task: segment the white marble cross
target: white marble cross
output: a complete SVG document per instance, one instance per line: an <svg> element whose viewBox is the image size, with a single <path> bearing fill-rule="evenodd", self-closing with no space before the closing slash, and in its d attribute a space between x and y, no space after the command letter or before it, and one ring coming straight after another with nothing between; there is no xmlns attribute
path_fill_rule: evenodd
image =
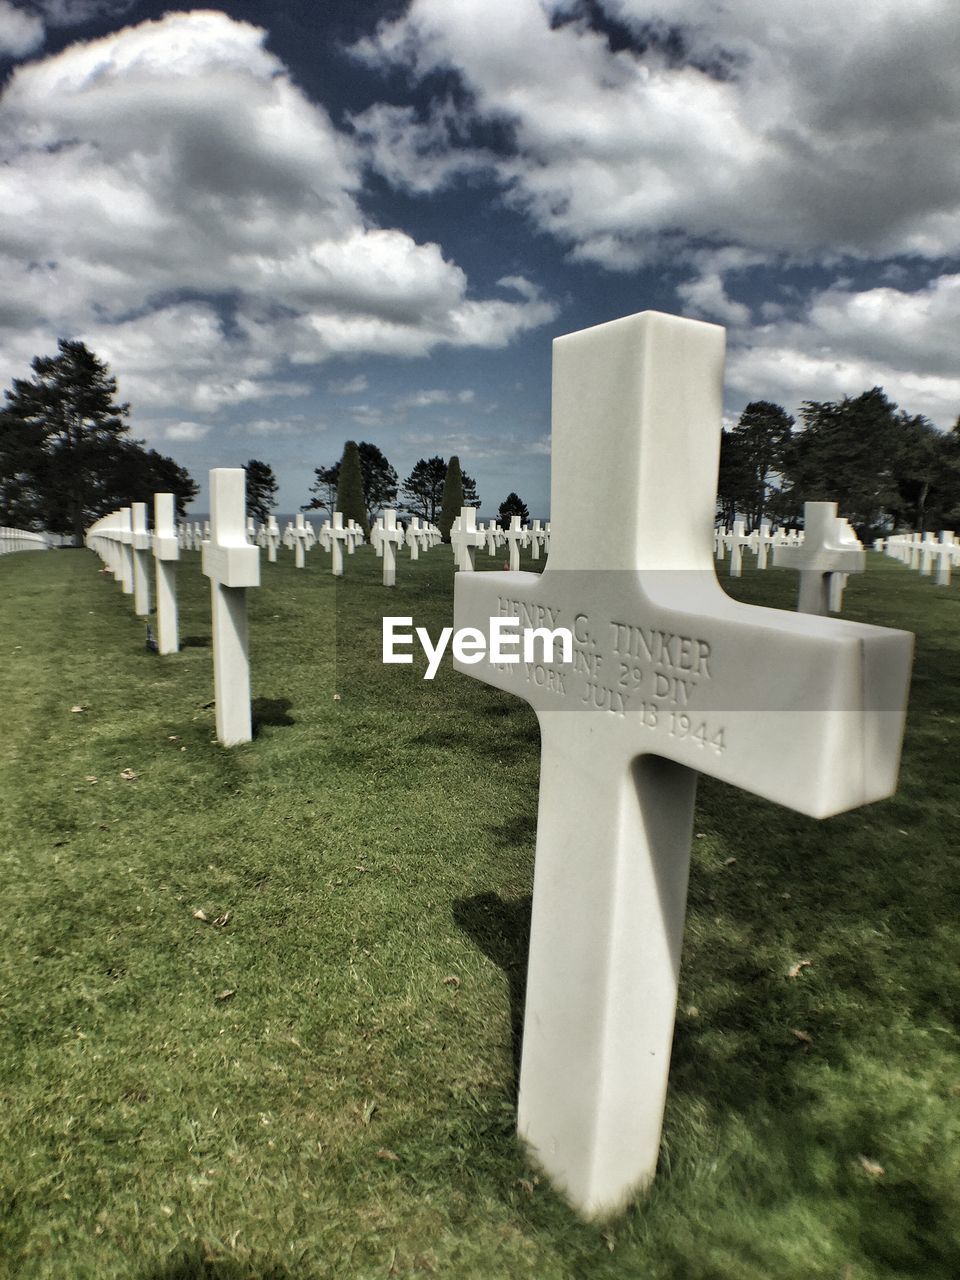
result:
<svg viewBox="0 0 960 1280"><path fill-rule="evenodd" d="M288 523L283 536L283 545L289 549L293 547L295 554L295 567L302 570L305 566L305 552L316 543L316 536L312 525L306 522L302 512L298 512L295 517L295 523Z"/></svg>
<svg viewBox="0 0 960 1280"><path fill-rule="evenodd" d="M939 538L935 552L937 564L936 585L949 586L951 581L951 567L957 551L957 547L953 531L946 530L940 532Z"/></svg>
<svg viewBox="0 0 960 1280"><path fill-rule="evenodd" d="M211 580L216 727L218 740L226 747L252 739L246 588L260 585L259 549L248 544L245 534L245 472L243 468L215 469L210 472L211 539L202 544L202 571Z"/></svg>
<svg viewBox="0 0 960 1280"><path fill-rule="evenodd" d="M149 567L152 538L147 528L145 503L135 502L131 504L131 539L134 609L136 615L146 618L151 612L151 597Z"/></svg>
<svg viewBox="0 0 960 1280"><path fill-rule="evenodd" d="M778 541L778 534L772 530L770 521L762 520L756 534L757 570L766 570L768 561L769 549L775 546Z"/></svg>
<svg viewBox="0 0 960 1280"><path fill-rule="evenodd" d="M281 539L281 533L275 517L271 512L266 524L261 531L264 537L264 545L267 551L268 563L276 563L278 549Z"/></svg>
<svg viewBox="0 0 960 1280"><path fill-rule="evenodd" d="M357 546L364 544L364 535L362 527L358 524L354 518L349 518L347 524L347 551L349 555L354 554Z"/></svg>
<svg viewBox="0 0 960 1280"><path fill-rule="evenodd" d="M477 528L475 507L462 506L459 514L454 520L450 535L458 571L474 571L476 550L485 540L484 536Z"/></svg>
<svg viewBox="0 0 960 1280"><path fill-rule="evenodd" d="M153 553L155 561L155 575L157 606L157 650L160 655L178 652L179 647L178 628L178 614L176 594L176 566L179 555L179 543L175 522L175 499L173 493L154 493L154 520Z"/></svg>
<svg viewBox="0 0 960 1280"><path fill-rule="evenodd" d="M119 564L121 589L126 594L132 594L134 590L133 572L133 552L132 513L130 507L122 507L117 512L117 533L116 537L119 547Z"/></svg>
<svg viewBox="0 0 960 1280"><path fill-rule="evenodd" d="M936 535L932 531L928 531L923 534L921 545L920 573L925 576L932 575L933 566L937 543Z"/></svg>
<svg viewBox="0 0 960 1280"><path fill-rule="evenodd" d="M865 565L865 554L862 548L847 541L841 521L837 514L837 504L832 502L805 502L804 507L804 537L802 543L774 547L774 566L800 570L798 612L812 614L828 614L831 604L831 575L863 572Z"/></svg>
<svg viewBox="0 0 960 1280"><path fill-rule="evenodd" d="M485 549L488 555L492 556L496 556L504 541L504 533L495 520L491 521L486 531L486 542Z"/></svg>
<svg viewBox="0 0 960 1280"><path fill-rule="evenodd" d="M420 551L421 541L425 539L426 535L424 530L421 530L420 523L420 517L412 514L407 531L406 541L409 551L411 560L418 560Z"/></svg>
<svg viewBox="0 0 960 1280"><path fill-rule="evenodd" d="M541 552L545 539L545 534L542 528L540 519L534 519L529 534L532 560L539 560Z"/></svg>
<svg viewBox="0 0 960 1280"><path fill-rule="evenodd" d="M382 520L378 520L376 528L377 538L375 544L378 554L383 558L383 586L394 587L396 582L396 550L403 546L405 539L404 530L396 524L396 509L386 508L383 512Z"/></svg>
<svg viewBox="0 0 960 1280"><path fill-rule="evenodd" d="M517 1127L546 1171L584 1216L605 1216L653 1177L657 1160L676 1002L696 781L700 771L817 818L890 795L896 784L912 645L910 634L741 604L721 591L713 565L713 523L721 421L724 330L715 326L648 312L560 338L554 342L552 503L558 531L544 573L457 574L453 627L476 627L489 638L493 618L518 617L522 627L567 627L575 634L574 662L453 663L459 671L526 699L536 710L541 730L541 770L534 892ZM605 520L584 523L583 511L605 512Z"/></svg>
<svg viewBox="0 0 960 1280"><path fill-rule="evenodd" d="M509 567L511 571L518 571L520 563L520 548L526 546L528 541L528 531L521 526L520 516L514 514L511 518L510 526L503 531L503 536L509 547Z"/></svg>
<svg viewBox="0 0 960 1280"><path fill-rule="evenodd" d="M745 521L735 519L732 532L728 535L726 541L731 553L729 571L729 576L738 577L742 576L742 551L744 547L754 549L756 542L756 534L745 534Z"/></svg>
<svg viewBox="0 0 960 1280"><path fill-rule="evenodd" d="M342 512L334 511L332 515L332 523L324 525L325 545L330 551L332 556L331 571L333 576L344 576L344 569L343 550L345 545L351 542L350 530L344 527Z"/></svg>

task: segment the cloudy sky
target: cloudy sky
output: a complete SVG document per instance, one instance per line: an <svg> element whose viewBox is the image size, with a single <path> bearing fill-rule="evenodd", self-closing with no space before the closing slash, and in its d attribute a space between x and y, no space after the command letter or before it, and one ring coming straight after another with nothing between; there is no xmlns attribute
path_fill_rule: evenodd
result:
<svg viewBox="0 0 960 1280"><path fill-rule="evenodd" d="M881 385L903 407L950 428L960 413L960 15L957 0L670 0L288 0L173 9L134 0L0 0L0 384L28 374L32 357L55 351L57 337L80 337L111 365L138 435L204 480L208 468L263 458L279 474L281 511L304 503L314 467L336 461L349 437L378 443L403 476L420 456L458 452L491 514L513 488L541 515L548 514L550 340L557 335L650 307L728 326L726 413L733 419L750 399L774 399L788 408Z"/></svg>

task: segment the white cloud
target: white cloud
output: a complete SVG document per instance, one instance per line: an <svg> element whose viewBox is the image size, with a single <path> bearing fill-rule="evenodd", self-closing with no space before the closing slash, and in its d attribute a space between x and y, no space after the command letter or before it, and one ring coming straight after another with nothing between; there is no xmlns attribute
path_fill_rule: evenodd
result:
<svg viewBox="0 0 960 1280"><path fill-rule="evenodd" d="M328 383L328 389L332 394L341 395L351 395L363 393L368 387L368 380L366 375L360 374L351 379L333 380Z"/></svg>
<svg viewBox="0 0 960 1280"><path fill-rule="evenodd" d="M769 399L783 403L793 411L804 400L827 400L856 395L878 384L907 412L923 414L945 429L953 425L960 413L960 374L957 367L955 336L960 330L960 275L943 275L913 293L886 287L860 291L834 286L812 297L800 320L776 320L741 336L728 353L727 385L748 399Z"/></svg>
<svg viewBox="0 0 960 1280"><path fill-rule="evenodd" d="M471 298L465 273L434 244L419 244L400 230L374 227L357 206L360 178L355 141L338 132L323 108L310 102L264 43L264 31L218 12L197 10L142 23L15 70L0 100L0 298L0 373L19 373L22 332L45 333L48 347L60 333L95 335L96 347L134 397L153 408L176 404L196 413L310 389L300 373L289 386L289 364L312 365L331 357L380 351L418 357L440 346L497 346L554 316L554 307L539 299Z"/></svg>
<svg viewBox="0 0 960 1280"><path fill-rule="evenodd" d="M0 56L22 57L38 48L43 42L45 34L44 25L40 18L14 6L9 0L0 0Z"/></svg>
<svg viewBox="0 0 960 1280"><path fill-rule="evenodd" d="M567 0L413 0L406 13L357 46L354 53L376 66L403 66L421 80L435 71L458 73L471 100L473 116L512 135L514 152L498 159L466 143L468 120L453 121L446 96L423 121L393 109L368 112L356 120L371 160L389 180L416 191L434 190L472 166L486 166L503 184L508 200L527 210L536 224L570 245L575 256L613 267L634 266L705 243L741 245L762 255L944 255L960 251L960 170L952 163L960 114L960 64L955 55L959 33L956 0L852 0L838 7L833 0L753 0L721 5L714 0L598 0L601 9L634 31L637 46L613 52L605 35L588 24L585 7Z"/></svg>
<svg viewBox="0 0 960 1280"><path fill-rule="evenodd" d="M398 412L405 412L412 409L422 409L440 405L465 404L472 402L475 394L472 389L466 389L456 392L440 389L428 389L406 395L398 398L394 404L394 409Z"/></svg>
<svg viewBox="0 0 960 1280"><path fill-rule="evenodd" d="M550 435L527 439L523 439L513 435L478 434L467 430L458 430L443 432L404 432L399 437L401 443L413 450L426 448L445 457L456 453L462 460L469 459L474 461L549 455L550 449ZM473 469L468 463L468 471Z"/></svg>
<svg viewBox="0 0 960 1280"><path fill-rule="evenodd" d="M167 427L164 433L166 439L179 442L193 442L201 440L211 431L211 425L192 421L183 421Z"/></svg>

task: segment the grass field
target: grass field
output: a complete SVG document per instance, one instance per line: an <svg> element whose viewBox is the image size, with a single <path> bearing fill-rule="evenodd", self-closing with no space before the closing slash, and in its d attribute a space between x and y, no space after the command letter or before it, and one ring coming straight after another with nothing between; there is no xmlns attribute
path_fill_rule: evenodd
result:
<svg viewBox="0 0 960 1280"><path fill-rule="evenodd" d="M704 779L700 785L680 998L660 1167L654 1189L610 1225L583 1226L532 1169L514 1135L516 1058L521 1021L537 798L538 726L524 704L443 668L430 685L415 667L380 664L380 614L410 614L433 632L451 619L453 568L447 547L400 565L394 593L378 586L379 561L364 547L336 584L319 549L298 574L288 553L249 594L256 740L227 752L213 741L209 593L194 553L179 568L182 653L163 659L149 652L127 598L86 550L0 558L0 855L4 905L0 956L0 1275L38 1280L158 1280L424 1276L598 1280L861 1280L960 1276L960 588L941 589L878 555L848 587L845 617L916 631L918 646L900 790L894 799L819 824ZM741 599L793 608L795 575L748 572L734 587Z"/></svg>

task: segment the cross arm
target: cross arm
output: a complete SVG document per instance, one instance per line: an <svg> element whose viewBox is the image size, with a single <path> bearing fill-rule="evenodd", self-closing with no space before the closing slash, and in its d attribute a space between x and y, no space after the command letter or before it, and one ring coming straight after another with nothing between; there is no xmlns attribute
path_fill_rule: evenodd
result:
<svg viewBox="0 0 960 1280"><path fill-rule="evenodd" d="M592 717L597 747L625 761L646 754L660 755L813 817L826 817L891 795L896 784L912 653L911 635L834 619L742 605L724 594L710 573L645 574L629 571L552 572L542 574L506 573L458 576L455 585L454 627L475 627L489 637L492 617L519 617L521 627L567 627L574 635L573 664L539 660L506 664L454 662L455 668L527 700L543 722L547 711L555 727L570 715Z"/></svg>

